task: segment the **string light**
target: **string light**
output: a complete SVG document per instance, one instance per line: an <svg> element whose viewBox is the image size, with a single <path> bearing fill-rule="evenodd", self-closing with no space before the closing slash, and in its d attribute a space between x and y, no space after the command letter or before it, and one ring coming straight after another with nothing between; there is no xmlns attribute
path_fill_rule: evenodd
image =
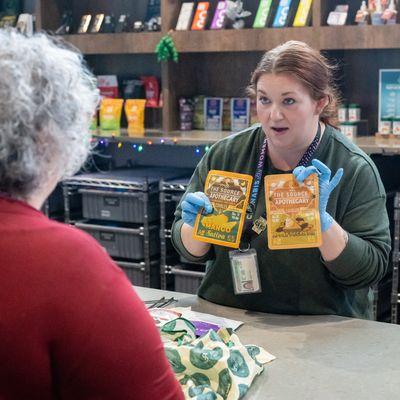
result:
<svg viewBox="0 0 400 400"><path fill-rule="evenodd" d="M133 144L132 146L134 150L135 149L137 148L137 144Z"/></svg>
<svg viewBox="0 0 400 400"><path fill-rule="evenodd" d="M211 147L207 146L205 148L205 152L208 152L210 148Z"/></svg>
<svg viewBox="0 0 400 400"><path fill-rule="evenodd" d="M160 141L161 144L164 144L165 142L164 138L163 140L162 138Z"/></svg>
<svg viewBox="0 0 400 400"><path fill-rule="evenodd" d="M141 144L138 148L138 150L140 153L143 149L143 147Z"/></svg>
<svg viewBox="0 0 400 400"><path fill-rule="evenodd" d="M200 150L201 149L197 148L196 147L195 152L198 156L200 154Z"/></svg>
<svg viewBox="0 0 400 400"><path fill-rule="evenodd" d="M122 142L119 142L118 145L117 145L119 149L122 147Z"/></svg>
<svg viewBox="0 0 400 400"><path fill-rule="evenodd" d="M154 143L150 140L148 141L147 142L148 145L152 145Z"/></svg>

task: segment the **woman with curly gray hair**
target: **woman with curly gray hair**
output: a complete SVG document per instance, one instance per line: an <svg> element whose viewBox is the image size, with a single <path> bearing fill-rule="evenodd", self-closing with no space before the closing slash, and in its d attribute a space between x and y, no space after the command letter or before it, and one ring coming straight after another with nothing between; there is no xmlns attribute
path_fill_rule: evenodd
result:
<svg viewBox="0 0 400 400"><path fill-rule="evenodd" d="M182 399L183 395L165 356L162 344L153 321L122 272L91 237L71 227L49 220L39 210L59 180L76 172L88 156L90 142L89 123L98 101L98 93L94 77L83 65L81 55L42 33L29 38L15 32L0 30L0 317L0 398L14 399L91 398L114 399Z"/></svg>

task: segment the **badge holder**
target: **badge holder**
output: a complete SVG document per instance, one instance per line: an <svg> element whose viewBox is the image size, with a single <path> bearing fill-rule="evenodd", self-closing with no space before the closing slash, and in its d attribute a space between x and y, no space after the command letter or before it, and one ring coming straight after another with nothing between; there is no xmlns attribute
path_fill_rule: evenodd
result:
<svg viewBox="0 0 400 400"><path fill-rule="evenodd" d="M233 286L235 295L253 294L262 292L261 288L257 256L255 249L247 249L246 251L238 250L234 250L229 252L230 263L231 267L233 282Z"/></svg>

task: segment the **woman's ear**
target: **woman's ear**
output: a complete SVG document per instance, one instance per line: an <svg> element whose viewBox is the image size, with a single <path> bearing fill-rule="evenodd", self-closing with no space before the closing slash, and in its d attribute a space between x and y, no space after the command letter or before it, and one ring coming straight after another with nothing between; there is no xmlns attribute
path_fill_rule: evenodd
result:
<svg viewBox="0 0 400 400"><path fill-rule="evenodd" d="M324 96L324 97L317 101L316 106L316 114L319 115L320 115L325 108L329 103L329 97L328 95Z"/></svg>

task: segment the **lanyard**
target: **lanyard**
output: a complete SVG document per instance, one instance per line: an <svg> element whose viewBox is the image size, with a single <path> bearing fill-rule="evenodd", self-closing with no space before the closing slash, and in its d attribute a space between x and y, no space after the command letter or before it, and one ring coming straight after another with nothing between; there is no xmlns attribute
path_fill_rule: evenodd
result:
<svg viewBox="0 0 400 400"><path fill-rule="evenodd" d="M253 218L256 206L263 173L268 146L267 136L265 136L261 149L255 172L250 198L249 204L246 211L246 218L240 245L239 249L245 251L250 248L250 239L252 230ZM311 160L317 148L321 135L321 127L319 123L316 135L297 165L298 166L306 166Z"/></svg>

